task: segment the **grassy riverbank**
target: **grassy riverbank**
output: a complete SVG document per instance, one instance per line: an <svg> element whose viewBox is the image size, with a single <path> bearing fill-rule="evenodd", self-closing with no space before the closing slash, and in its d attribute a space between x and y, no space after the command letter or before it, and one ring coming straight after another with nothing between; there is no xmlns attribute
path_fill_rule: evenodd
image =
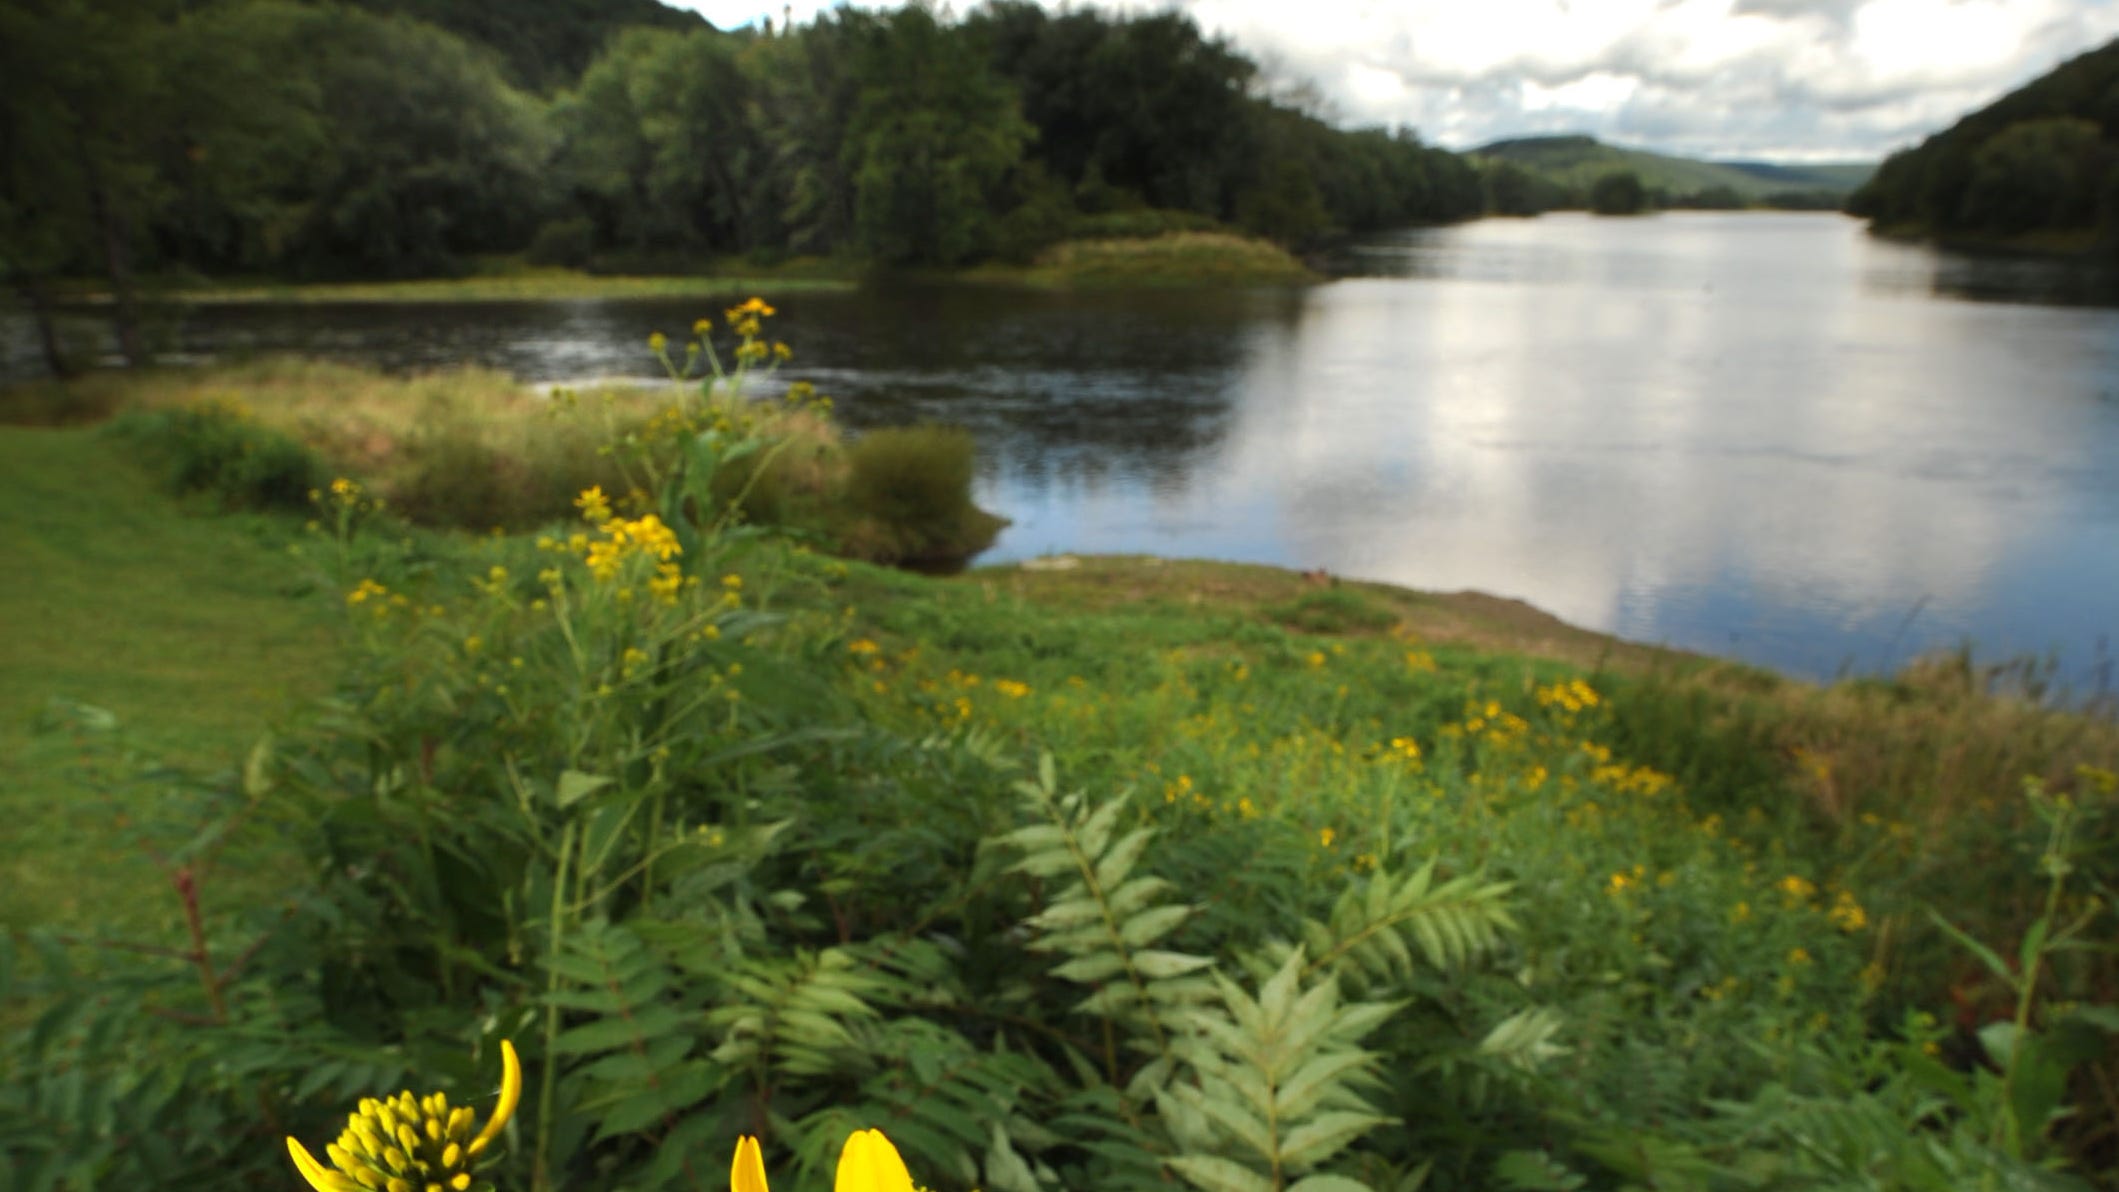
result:
<svg viewBox="0 0 2119 1192"><path fill-rule="evenodd" d="M136 1124L185 1135L222 1184L274 1172L279 1133L318 1134L373 1089L446 1084L478 1006L555 1085L550 1115L526 1105L521 1133L564 1171L626 1170L640 1187L679 1181L658 1156L722 1153L729 1121L768 1111L788 1163L853 1118L884 1123L933 1187L989 1186L1014 1157L1062 1172L1061 1186L1149 1186L1172 1156L1258 1166L1298 1136L1233 1139L1187 1121L1183 1089L1236 1089L1268 1052L1163 1052L1183 1021L1262 1031L1300 1004L1339 1113L1328 1170L1385 1189L1424 1167L1432 1186L1839 1186L1852 1179L1946 1192L2065 1153L2090 1172L2111 1166L2108 957L2041 949L2054 932L2110 937L2119 727L1984 694L1970 669L1944 664L1822 689L1739 666L1618 642L1480 594L1431 594L1262 567L1140 558L1048 559L941 580L844 561L740 530L675 541L647 513L595 508L516 535L408 529L357 484L327 487L308 514L229 514L169 497L131 439L107 426L0 433L0 507L27 560L0 613L55 632L8 642L7 699L9 929L114 930L169 955L101 954L117 985L34 985L123 1057L97 1060L183 1090L184 1123L150 1106ZM83 735L31 736L25 719L52 694L109 707L143 749L226 779L154 777ZM164 869L125 856L171 854L230 830L193 921ZM1997 1021L2064 1043L2026 1045L2022 1093L1975 1069ZM10 1040L28 1091L77 1069L63 1030ZM633 1045L667 1057L650 1087L610 1073ZM98 1134L46 1130L44 1145L94 1150ZM122 780L82 783L82 759Z"/></svg>
<svg viewBox="0 0 2119 1192"><path fill-rule="evenodd" d="M518 257L487 258L474 273L458 277L304 283L238 278L207 282L176 278L154 279L148 288L160 299L197 304L270 303L463 303L696 298L716 302L768 291L781 296L850 290L885 276L853 258L797 257L769 265L739 257L703 262L696 271L634 275L529 264ZM1064 240L1025 266L990 264L958 269L922 269L911 274L923 281L1056 288L1155 288L1316 282L1320 277L1272 242L1229 232L1180 231L1160 235ZM73 301L107 301L107 287L95 279L81 279L59 290Z"/></svg>

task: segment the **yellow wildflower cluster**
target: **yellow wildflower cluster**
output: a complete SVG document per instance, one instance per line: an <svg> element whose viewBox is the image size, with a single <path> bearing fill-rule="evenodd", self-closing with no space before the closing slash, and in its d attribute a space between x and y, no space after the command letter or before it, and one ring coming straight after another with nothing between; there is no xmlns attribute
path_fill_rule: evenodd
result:
<svg viewBox="0 0 2119 1192"><path fill-rule="evenodd" d="M1407 736L1401 736L1390 739L1389 756L1410 765L1417 766L1421 760L1422 752L1416 740Z"/></svg>
<svg viewBox="0 0 2119 1192"><path fill-rule="evenodd" d="M345 595L348 606L365 606L378 618L386 617L391 611L410 608L409 598L401 593L394 593L386 586L371 578L364 578Z"/></svg>
<svg viewBox="0 0 2119 1192"><path fill-rule="evenodd" d="M1785 901L1790 905L1799 905L1808 903L1815 896L1817 888L1814 883L1798 875L1789 874L1776 883L1776 888L1782 892Z"/></svg>
<svg viewBox="0 0 2119 1192"><path fill-rule="evenodd" d="M1839 890L1835 896L1833 904L1827 912L1828 918L1841 930L1850 934L1862 930L1868 923L1866 911L1848 890Z"/></svg>
<svg viewBox="0 0 2119 1192"><path fill-rule="evenodd" d="M1465 710L1465 718L1461 724L1445 725L1442 731L1445 735L1482 738L1489 747L1504 749L1511 748L1526 738L1530 727L1527 721L1502 707L1497 701L1488 700L1482 703L1467 703Z"/></svg>
<svg viewBox="0 0 2119 1192"><path fill-rule="evenodd" d="M1563 683L1557 683L1536 690L1535 697L1542 707L1557 707L1570 714L1599 706L1601 699L1597 692L1582 680L1576 679Z"/></svg>
<svg viewBox="0 0 2119 1192"><path fill-rule="evenodd" d="M994 682L993 689L1000 694L1010 699L1020 699L1030 694L1031 689L1028 685L1015 680L999 679Z"/></svg>

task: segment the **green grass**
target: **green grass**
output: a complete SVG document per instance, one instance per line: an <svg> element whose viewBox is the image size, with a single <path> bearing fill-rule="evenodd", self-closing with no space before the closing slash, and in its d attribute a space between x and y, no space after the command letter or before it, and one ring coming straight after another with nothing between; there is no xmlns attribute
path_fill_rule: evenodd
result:
<svg viewBox="0 0 2119 1192"><path fill-rule="evenodd" d="M298 527L281 520L190 511L169 497L120 446L92 430L0 427L0 540L8 544L10 581L0 591L0 773L0 928L53 925L154 933L174 925L177 904L142 842L167 847L183 826L179 797L97 764L118 779L115 790L98 791L72 734L38 731L49 699L76 700L112 713L139 754L211 770L239 763L260 732L285 718L294 701L326 690L337 665L328 602L308 590L285 552ZM207 901L244 898L269 876L255 870L207 887Z"/></svg>

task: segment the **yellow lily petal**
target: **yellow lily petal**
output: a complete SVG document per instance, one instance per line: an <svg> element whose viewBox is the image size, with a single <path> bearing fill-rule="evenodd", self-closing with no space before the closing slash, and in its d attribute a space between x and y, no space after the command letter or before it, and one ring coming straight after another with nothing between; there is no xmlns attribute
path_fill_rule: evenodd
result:
<svg viewBox="0 0 2119 1192"><path fill-rule="evenodd" d="M481 1153L489 1142L500 1133L516 1109L522 1090L522 1071L517 1054L510 1041L503 1039L500 1044L503 1063L502 1079L497 1103L486 1124L467 1149L473 1155Z"/></svg>
<svg viewBox="0 0 2119 1192"><path fill-rule="evenodd" d="M834 1192L916 1192L909 1172L898 1151L879 1130L865 1130L852 1134L843 1148L836 1174Z"/></svg>
<svg viewBox="0 0 2119 1192"><path fill-rule="evenodd" d="M768 1192L768 1184L763 1166L760 1144L754 1136L740 1136L732 1163L730 1181L731 1192Z"/></svg>
<svg viewBox="0 0 2119 1192"><path fill-rule="evenodd" d="M287 1140L289 1153L298 1171L316 1192L364 1192L352 1179L323 1167L298 1140L290 1136Z"/></svg>

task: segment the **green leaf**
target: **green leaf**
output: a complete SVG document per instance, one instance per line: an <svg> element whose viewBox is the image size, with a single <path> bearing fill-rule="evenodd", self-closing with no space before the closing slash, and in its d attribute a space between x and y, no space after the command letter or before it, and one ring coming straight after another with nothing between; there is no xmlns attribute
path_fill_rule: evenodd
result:
<svg viewBox="0 0 2119 1192"><path fill-rule="evenodd" d="M1199 971L1213 965L1212 959L1200 956L1157 950L1135 952L1132 957L1134 968L1145 978L1152 981L1166 980Z"/></svg>
<svg viewBox="0 0 2119 1192"><path fill-rule="evenodd" d="M1186 1155L1170 1160L1170 1166L1203 1192L1274 1192L1271 1183L1263 1176L1231 1160L1209 1155Z"/></svg>
<svg viewBox="0 0 2119 1192"><path fill-rule="evenodd" d="M567 808L615 781L609 777L594 775L570 769L562 772L558 781L555 794L555 803L561 809Z"/></svg>
<svg viewBox="0 0 2119 1192"><path fill-rule="evenodd" d="M1121 926L1120 934L1123 944L1132 947L1143 947L1163 937L1180 925L1194 913L1191 906L1179 904L1146 910L1127 919Z"/></svg>
<svg viewBox="0 0 2119 1192"><path fill-rule="evenodd" d="M1303 1178L1289 1187L1286 1192L1373 1192L1369 1185L1344 1176L1327 1173L1317 1173Z"/></svg>
<svg viewBox="0 0 2119 1192"><path fill-rule="evenodd" d="M1333 1112L1320 1115L1288 1132L1281 1143L1280 1156L1283 1167L1292 1168L1313 1166L1330 1158L1363 1133L1393 1120L1378 1115L1347 1112Z"/></svg>
<svg viewBox="0 0 2119 1192"><path fill-rule="evenodd" d="M2017 975L1995 951L1959 928L1931 908L1927 912L1932 921L1954 940L1971 952L2013 991L2020 991Z"/></svg>

